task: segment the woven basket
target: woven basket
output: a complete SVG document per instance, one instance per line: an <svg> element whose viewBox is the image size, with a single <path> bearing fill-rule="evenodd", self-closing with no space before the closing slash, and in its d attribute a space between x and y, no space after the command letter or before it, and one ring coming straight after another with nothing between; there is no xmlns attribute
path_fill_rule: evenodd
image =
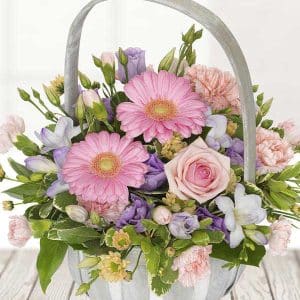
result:
<svg viewBox="0 0 300 300"><path fill-rule="evenodd" d="M242 109L245 149L245 159L244 172L245 180L254 182L255 178L255 107L250 76L244 56L235 38L225 24L215 15L211 11L191 0L147 0L145 1L155 2L170 7L183 13L206 27L217 40L223 48L231 64L238 83ZM238 279L244 267L235 268L231 270L223 269L224 261L215 259L211 259L211 275L207 282L203 282L194 288L184 288L178 284L174 284L168 294L161 298L154 295L149 289L147 272L143 260L135 274L134 279L130 282L123 282L112 284L99 280L92 285L89 295L92 300L152 300L156 299L171 300L217 300L228 293ZM107 0L93 0L82 9L75 19L71 27L69 34L66 52L65 71L65 108L68 113L72 115L74 105L78 97L78 65L80 41L83 24L88 14L95 5ZM83 254L78 251L74 251L69 249L69 268L74 279L78 284L88 281L88 275L86 271L77 268L78 263L83 259ZM137 253L131 252L132 261L136 260L134 257ZM207 293L203 292L208 289Z"/></svg>

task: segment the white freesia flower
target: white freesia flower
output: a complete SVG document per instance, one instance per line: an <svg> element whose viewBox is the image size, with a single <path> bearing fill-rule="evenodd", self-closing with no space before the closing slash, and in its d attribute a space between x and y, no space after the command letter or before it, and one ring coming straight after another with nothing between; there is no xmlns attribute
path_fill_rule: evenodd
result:
<svg viewBox="0 0 300 300"><path fill-rule="evenodd" d="M224 196L220 196L216 199L216 203L218 207L225 215L225 224L227 228L230 232L230 247L233 248L237 247L244 238L245 237L242 226L245 225L255 224L259 223L265 219L266 215L266 211L261 207L262 203L261 197L257 195L253 194L247 195L245 193L245 188L242 184L237 184L235 191L234 198L234 202L228 197Z"/></svg>

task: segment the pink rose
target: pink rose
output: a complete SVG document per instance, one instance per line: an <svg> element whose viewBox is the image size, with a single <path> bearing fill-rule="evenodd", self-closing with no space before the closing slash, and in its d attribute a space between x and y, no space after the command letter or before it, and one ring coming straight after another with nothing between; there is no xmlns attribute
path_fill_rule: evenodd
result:
<svg viewBox="0 0 300 300"><path fill-rule="evenodd" d="M155 208L154 207L152 214L153 220L157 223L161 225L166 225L170 223L172 218L172 214L168 208L164 206L159 206Z"/></svg>
<svg viewBox="0 0 300 300"><path fill-rule="evenodd" d="M278 127L284 130L284 139L288 141L291 145L295 147L299 145L300 145L300 127L298 126L296 126L295 122L292 120L288 120L279 124Z"/></svg>
<svg viewBox="0 0 300 300"><path fill-rule="evenodd" d="M266 129L262 128L257 128L256 133L256 149L258 164L259 165L257 170L259 174L265 174L269 172L273 173L277 173L281 171L288 165L289 161L293 158L294 154L293 150L291 146L287 141L282 139L278 133L271 130Z"/></svg>
<svg viewBox="0 0 300 300"><path fill-rule="evenodd" d="M198 281L207 277L210 273L210 269L209 254L211 253L212 247L210 246L203 247L197 246L193 246L174 259L172 268L175 272L177 269L179 273L178 280L184 287L194 287Z"/></svg>
<svg viewBox="0 0 300 300"><path fill-rule="evenodd" d="M202 138L199 138L180 152L169 162L165 166L165 171L169 184L169 190L183 200L194 199L201 203L203 203L213 198L225 190L229 183L230 179L230 158L219 153L206 145Z"/></svg>
<svg viewBox="0 0 300 300"><path fill-rule="evenodd" d="M101 55L101 63L102 61L103 65L108 64L112 66L113 67L115 63L115 58L113 53L111 52L103 52Z"/></svg>
<svg viewBox="0 0 300 300"><path fill-rule="evenodd" d="M292 231L292 227L291 223L287 220L283 218L278 219L280 220L274 222L271 226L271 235L269 239L269 248L272 255L277 255L282 256L286 254L287 247L289 242L290 242L290 238Z"/></svg>
<svg viewBox="0 0 300 300"><path fill-rule="evenodd" d="M22 134L25 130L25 126L24 121L21 117L14 115L12 115L7 117L5 121L0 127L0 153L4 154L4 153L8 152L11 147L12 147L14 142L16 142L16 138L17 136Z"/></svg>
<svg viewBox="0 0 300 300"><path fill-rule="evenodd" d="M9 230L8 237L9 241L12 245L20 248L24 246L30 238L32 236L30 227L28 222L25 216L14 216L10 217L11 221L9 223Z"/></svg>

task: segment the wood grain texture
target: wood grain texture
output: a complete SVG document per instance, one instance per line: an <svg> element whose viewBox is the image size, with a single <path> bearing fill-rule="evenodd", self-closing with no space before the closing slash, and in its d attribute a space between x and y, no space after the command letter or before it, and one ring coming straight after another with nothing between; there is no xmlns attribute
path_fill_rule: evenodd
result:
<svg viewBox="0 0 300 300"><path fill-rule="evenodd" d="M266 256L263 262L263 266L266 273L267 279L272 291L273 299L278 300L300 300L300 269L298 260L295 252L289 252L287 256L279 257L273 257L269 255Z"/></svg>
<svg viewBox="0 0 300 300"><path fill-rule="evenodd" d="M14 254L14 252L7 250L3 250L2 252L1 250L0 257L0 276L1 278L1 274L5 271L5 269L9 263L9 262L12 258L12 257Z"/></svg>
<svg viewBox="0 0 300 300"><path fill-rule="evenodd" d="M37 281L31 294L28 300L68 300L72 292L73 286L73 281L69 272L68 267L66 258L58 270L54 275L50 284L48 287L46 295L42 292L39 281Z"/></svg>
<svg viewBox="0 0 300 300"><path fill-rule="evenodd" d="M260 300L272 300L271 291L263 268L258 268L249 266L245 270L240 279L232 291L232 295L233 299L246 300L253 300L251 299Z"/></svg>
<svg viewBox="0 0 300 300"><path fill-rule="evenodd" d="M10 260L5 270L1 276L0 281L0 299L11 300L22 300L27 299L36 281L37 275L35 264L36 260L36 251L17 251Z"/></svg>

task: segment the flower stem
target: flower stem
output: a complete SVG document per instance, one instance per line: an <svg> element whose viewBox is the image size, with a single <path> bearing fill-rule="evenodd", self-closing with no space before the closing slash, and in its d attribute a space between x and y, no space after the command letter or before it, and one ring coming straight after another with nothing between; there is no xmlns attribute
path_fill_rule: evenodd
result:
<svg viewBox="0 0 300 300"><path fill-rule="evenodd" d="M134 274L138 267L142 253L142 251L140 251L136 264L132 272L132 276Z"/></svg>
<svg viewBox="0 0 300 300"><path fill-rule="evenodd" d="M7 177L4 177L4 179L15 182L21 182L19 180Z"/></svg>

